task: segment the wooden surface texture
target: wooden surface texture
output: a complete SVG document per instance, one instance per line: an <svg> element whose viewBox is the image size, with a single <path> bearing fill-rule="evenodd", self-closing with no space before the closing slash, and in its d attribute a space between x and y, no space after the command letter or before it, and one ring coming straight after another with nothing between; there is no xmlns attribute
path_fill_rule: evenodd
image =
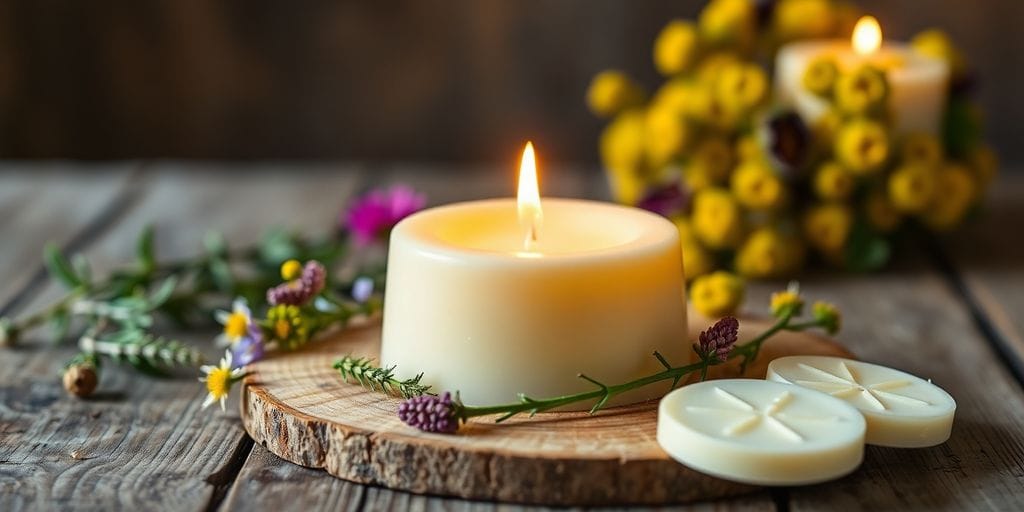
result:
<svg viewBox="0 0 1024 512"><path fill-rule="evenodd" d="M993 190L989 211L968 230L935 240L909 241L888 271L854 276L814 270L800 279L806 294L835 302L843 309L845 325L838 338L862 359L894 366L933 380L958 400L957 418L950 442L931 449L905 450L869 447L863 467L848 477L817 486L761 490L738 497L671 508L675 510L816 510L821 509L1024 510L1024 280L1024 180L1008 172ZM525 507L412 494L348 482L279 459L244 434L236 400L225 413L199 409L205 391L190 377L166 380L136 378L126 370L108 367L97 396L88 400L71 399L62 389L57 374L74 349L46 350L41 332L16 349L0 349L0 510L62 509L275 510L519 510ZM159 253L171 257L196 252L207 229L223 230L234 245L250 242L271 225L328 230L348 197L371 186L403 180L425 191L433 203L511 194L514 189L513 169L449 169L411 165L318 164L224 164L145 162L83 165L56 163L3 163L0 173L0 315L18 315L38 309L61 291L42 271L39 254L47 239L89 257L100 272L133 257L135 235L147 222L157 225ZM605 190L595 174L572 169L549 169L544 192L558 196L601 197ZM753 283L748 290L748 311L764 313L767 294L785 283ZM208 346L213 332L187 332L182 338Z"/></svg>

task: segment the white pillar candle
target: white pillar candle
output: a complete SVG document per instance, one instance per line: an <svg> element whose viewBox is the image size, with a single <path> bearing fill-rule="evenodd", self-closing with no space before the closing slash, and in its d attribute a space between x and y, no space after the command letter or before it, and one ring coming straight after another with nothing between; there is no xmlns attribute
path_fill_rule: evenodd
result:
<svg viewBox="0 0 1024 512"><path fill-rule="evenodd" d="M895 447L926 447L943 443L949 438L956 406L954 399L945 391L929 382L904 372L878 365L841 358L821 356L791 356L773 360L769 365L766 378L773 381L790 383L824 392L848 402L863 413L867 421L866 443L875 445Z"/></svg>
<svg viewBox="0 0 1024 512"><path fill-rule="evenodd" d="M840 477L853 471L863 460L865 421L857 409L838 399L798 386L753 379L728 379L708 381L683 387L667 395L660 403L657 430L657 441L672 458L696 470L725 479L759 485L798 485L816 483Z"/></svg>
<svg viewBox="0 0 1024 512"><path fill-rule="evenodd" d="M841 71L848 71L863 63L874 64L885 70L890 89L889 104L896 134L919 132L935 134L939 132L946 105L950 72L945 62L916 52L909 45L901 43L887 43L876 49L866 49L863 54L856 52L850 41L836 40L816 40L791 43L781 48L777 54L775 68L776 96L780 103L794 108L805 122L812 125L828 111L828 103L803 87L803 75L810 63L819 57L832 57ZM878 43L882 39L879 32Z"/></svg>
<svg viewBox="0 0 1024 512"><path fill-rule="evenodd" d="M687 335L682 263L677 229L663 217L641 210L602 202L547 198L525 207L514 199L496 199L455 204L418 212L399 223L391 233L383 322L382 365L395 365L401 378L424 372L423 381L439 391L459 391L464 403L489 404L515 401L519 392L540 398L594 389L594 385L577 377L581 373L603 382L619 383L664 369L651 354L656 350L678 365L691 359ZM614 403L656 398L669 390L667 384L639 389Z"/></svg>

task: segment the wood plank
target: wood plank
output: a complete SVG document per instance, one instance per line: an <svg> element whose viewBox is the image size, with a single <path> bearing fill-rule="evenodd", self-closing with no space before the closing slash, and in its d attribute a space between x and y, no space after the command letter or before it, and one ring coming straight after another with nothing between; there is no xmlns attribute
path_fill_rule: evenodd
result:
<svg viewBox="0 0 1024 512"><path fill-rule="evenodd" d="M70 348L53 351L22 350L4 353L5 363L0 369L1 422L4 442L0 449L0 510L47 508L71 509L156 508L174 510L213 507L230 486L252 443L242 434L235 407L226 414L199 408L204 392L191 375L172 380L138 377L127 370L107 364L98 393L90 400L68 398L56 376L64 360L74 351ZM224 230L235 244L251 241L270 224L329 230L339 205L356 189L360 176L358 168L327 167L316 170L284 165L271 165L242 174L226 172L222 165L154 165L143 178L144 194L137 206L106 236L85 252L100 272L131 257L137 232L148 222L157 222L159 255L172 257L195 253L206 230L213 228ZM31 311L57 296L60 290L52 285L25 309ZM212 333L191 333L185 340L207 345Z"/></svg>

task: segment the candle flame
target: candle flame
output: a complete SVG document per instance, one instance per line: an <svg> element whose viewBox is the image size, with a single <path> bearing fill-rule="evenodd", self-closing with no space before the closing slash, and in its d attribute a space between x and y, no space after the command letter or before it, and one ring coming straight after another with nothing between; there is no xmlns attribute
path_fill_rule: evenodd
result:
<svg viewBox="0 0 1024 512"><path fill-rule="evenodd" d="M524 245L528 251L537 240L539 228L542 222L543 216L540 200L534 150L532 142L527 142L522 157L519 175L517 201L519 223L526 232Z"/></svg>
<svg viewBox="0 0 1024 512"><path fill-rule="evenodd" d="M876 18L870 15L861 17L855 26L852 37L852 44L855 51L858 55L864 56L872 54L880 48L882 41L882 35L881 28Z"/></svg>

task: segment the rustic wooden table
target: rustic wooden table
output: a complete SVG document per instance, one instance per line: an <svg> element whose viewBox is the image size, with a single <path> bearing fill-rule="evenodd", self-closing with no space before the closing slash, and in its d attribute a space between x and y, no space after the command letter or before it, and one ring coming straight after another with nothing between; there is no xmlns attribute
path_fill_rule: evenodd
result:
<svg viewBox="0 0 1024 512"><path fill-rule="evenodd" d="M866 276L816 272L801 279L807 294L836 302L845 312L846 326L838 338L863 359L897 367L934 380L957 398L959 409L951 440L932 449L906 450L869 447L862 468L839 481L808 487L770 489L730 500L677 507L681 509L871 509L1024 510L1024 175L1004 176L994 189L989 214L969 230L937 242L908 242L890 270ZM18 348L0 350L0 510L45 509L167 509L172 510L344 508L348 510L429 509L486 510L521 507L415 495L353 484L279 460L243 433L236 406L227 413L199 409L205 391L194 381L135 378L126 370L106 370L100 391L88 401L67 397L56 376L73 349L43 350L41 341L29 340ZM514 180L510 169L441 169L418 165L311 164L269 163L236 165L163 162L92 164L51 163L3 163L0 177L0 316L18 315L39 308L60 292L41 267L39 255L44 242L55 239L69 253L84 252L101 271L131 258L135 236L149 222L157 225L159 254L172 257L195 253L206 230L221 229L234 244L251 241L270 225L326 231L349 196L372 186L402 180L427 192L434 203L512 193ZM546 195L601 197L604 189L594 174L572 169L548 169L544 186ZM748 293L750 310L763 310L768 292L782 283L756 283ZM193 333L190 341L205 342L212 333Z"/></svg>

